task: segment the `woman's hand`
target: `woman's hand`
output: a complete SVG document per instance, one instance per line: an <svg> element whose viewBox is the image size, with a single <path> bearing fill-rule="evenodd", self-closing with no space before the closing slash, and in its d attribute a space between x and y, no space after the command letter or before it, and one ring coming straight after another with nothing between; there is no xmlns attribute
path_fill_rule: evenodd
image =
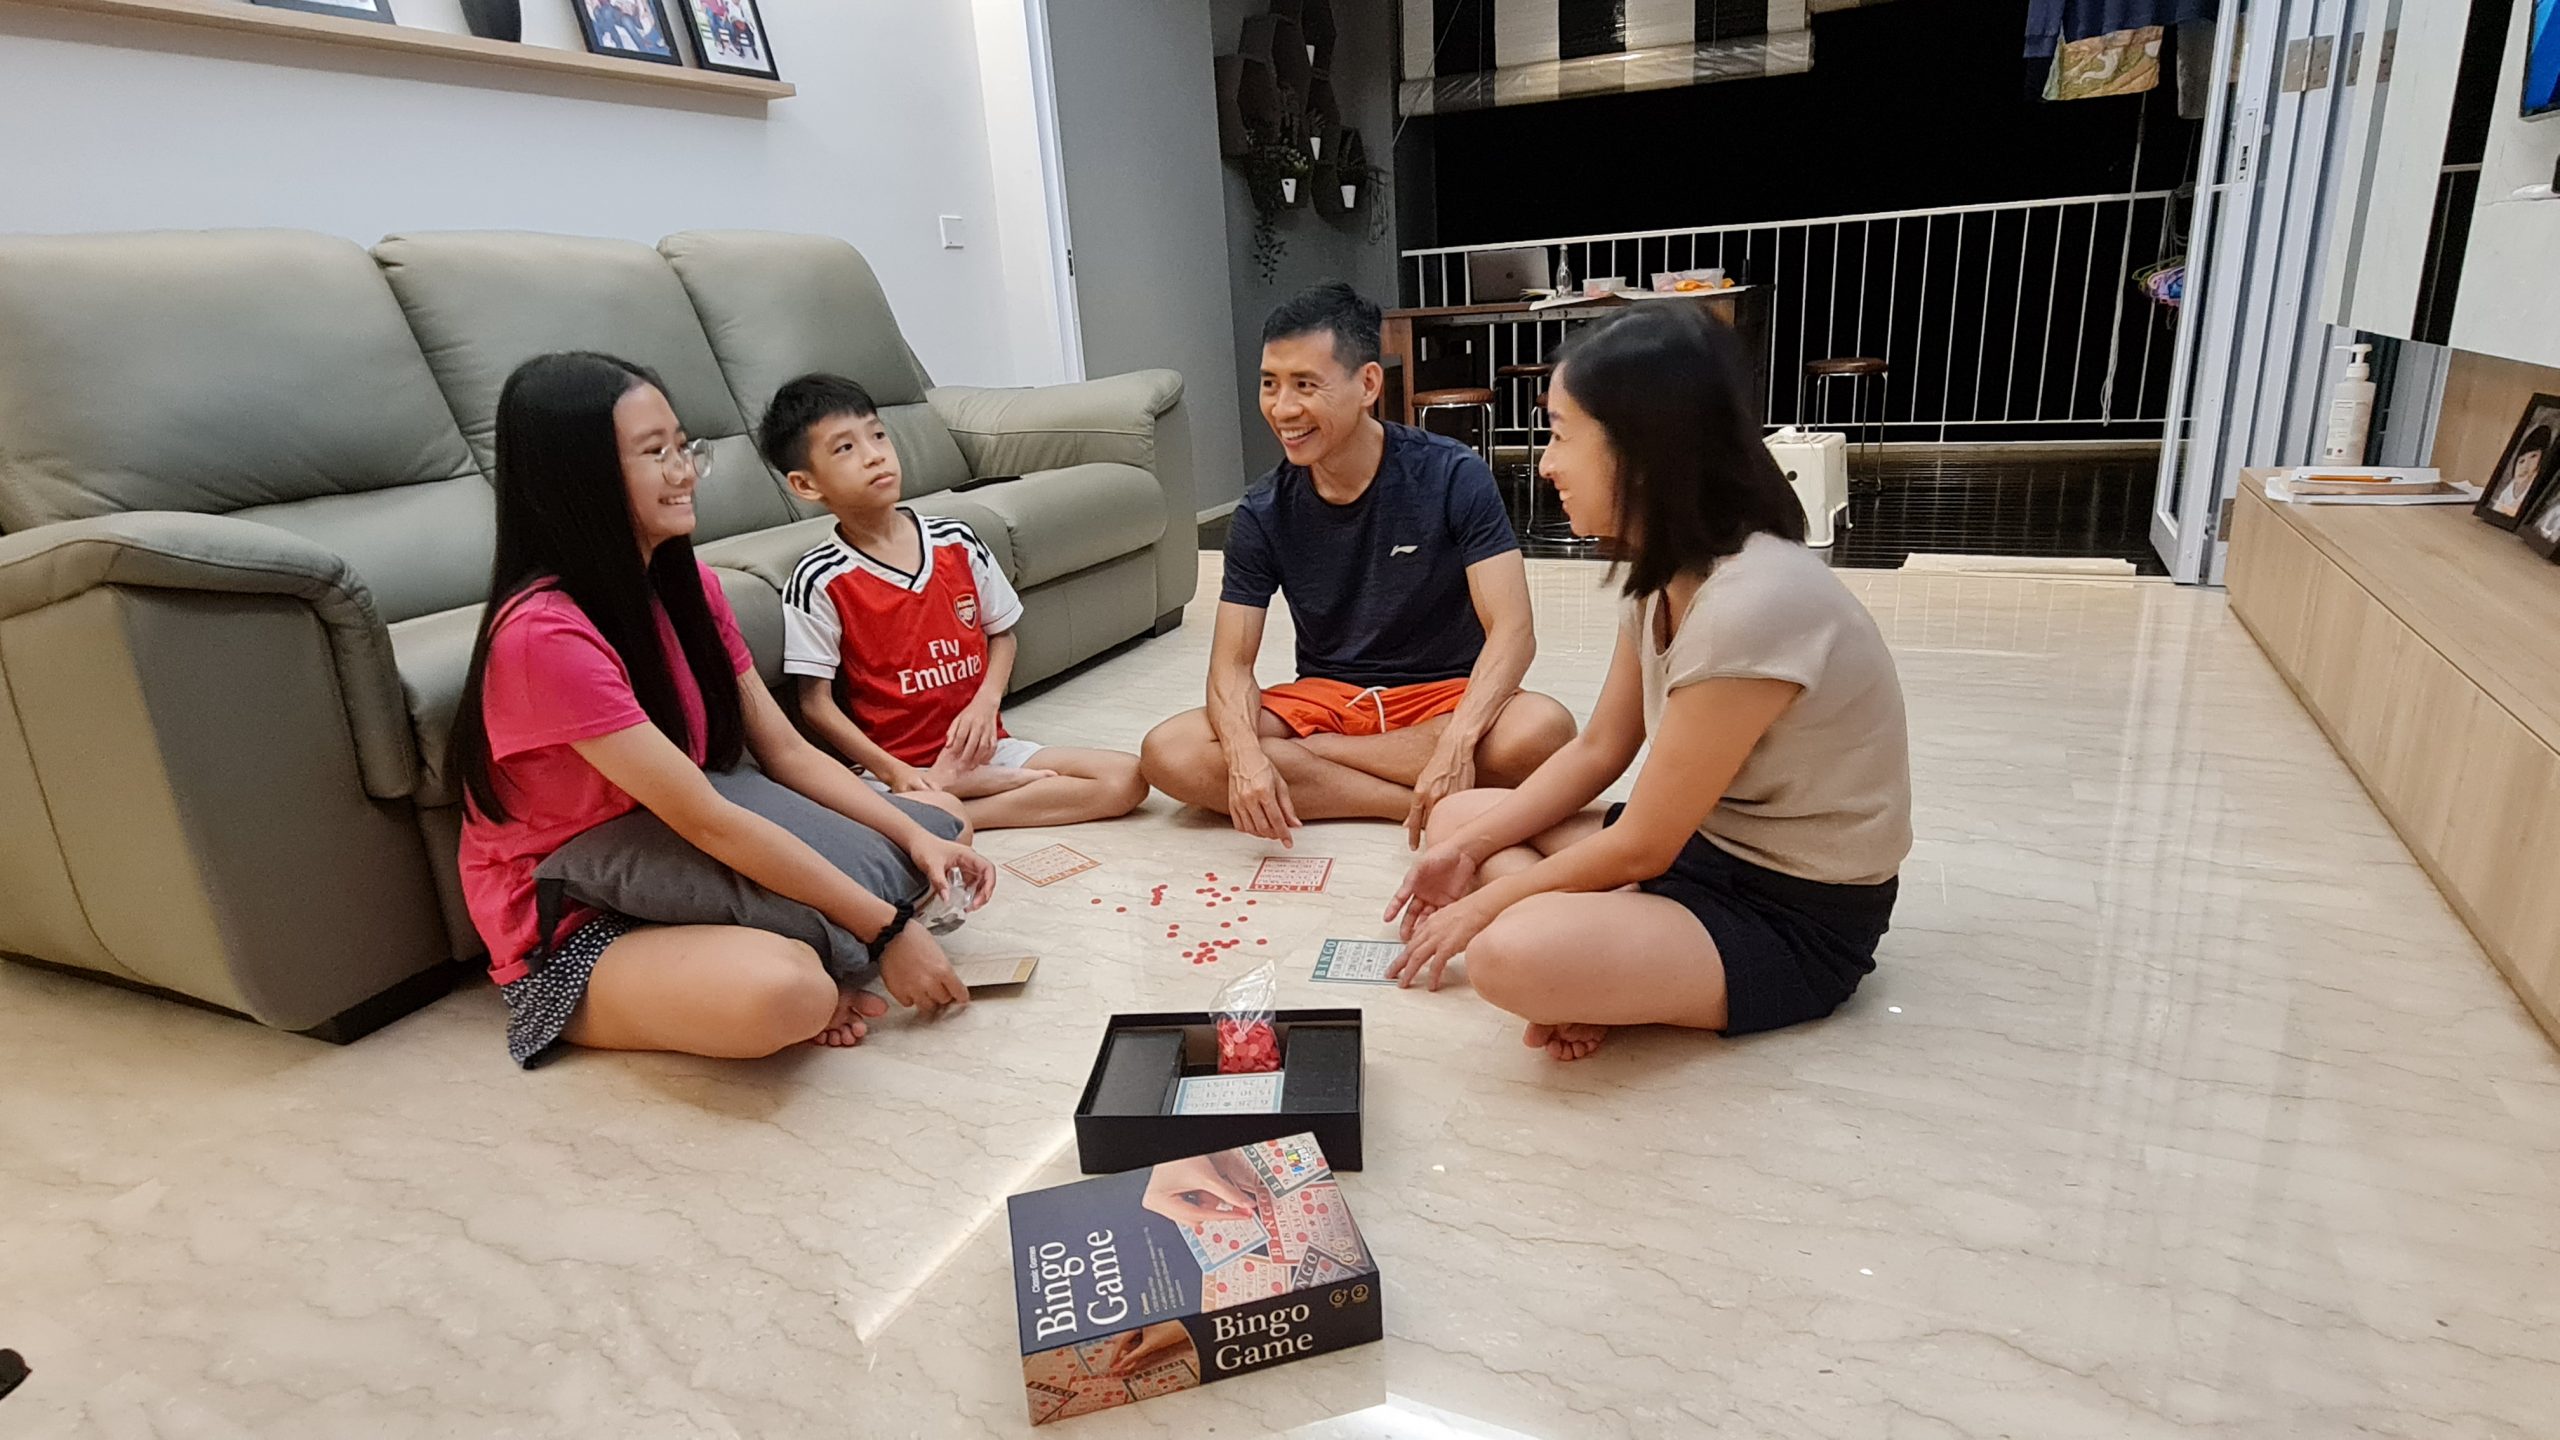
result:
<svg viewBox="0 0 2560 1440"><path fill-rule="evenodd" d="M967 845L929 835L909 849L910 858L927 878L936 896L949 901L950 872L956 869L965 879L971 891L970 912L981 908L991 896L996 886L996 870L990 861Z"/></svg>
<svg viewBox="0 0 2560 1440"><path fill-rule="evenodd" d="M1447 964L1465 950L1471 941L1500 914L1500 907L1488 903L1480 892L1431 911L1419 924L1411 927L1406 947L1387 973L1404 989L1428 972L1427 988L1437 991Z"/></svg>
<svg viewBox="0 0 2560 1440"><path fill-rule="evenodd" d="M1391 922L1402 916L1399 938L1411 943L1419 927L1435 912L1457 902L1475 889L1478 863L1454 843L1444 842L1430 848L1417 858L1382 918Z"/></svg>
<svg viewBox="0 0 2560 1440"><path fill-rule="evenodd" d="M893 999L903 1007L933 1010L964 1007L969 999L967 988L959 980L937 940L920 925L911 924L892 940L886 951L878 957L881 979Z"/></svg>
<svg viewBox="0 0 2560 1440"><path fill-rule="evenodd" d="M1256 1213L1256 1187L1238 1184L1216 1166L1207 1155L1160 1163L1152 1168L1141 1205L1179 1225L1250 1217Z"/></svg>

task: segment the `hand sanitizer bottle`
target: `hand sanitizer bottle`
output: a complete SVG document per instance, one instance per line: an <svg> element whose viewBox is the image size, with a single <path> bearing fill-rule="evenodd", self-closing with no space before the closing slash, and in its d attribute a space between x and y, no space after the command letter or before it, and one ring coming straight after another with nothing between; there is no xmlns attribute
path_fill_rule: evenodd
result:
<svg viewBox="0 0 2560 1440"><path fill-rule="evenodd" d="M2344 347L2351 359L2335 388L2329 412L2322 461L2327 464L2363 465L2376 386L2370 378L2369 356L2372 346L2359 343Z"/></svg>

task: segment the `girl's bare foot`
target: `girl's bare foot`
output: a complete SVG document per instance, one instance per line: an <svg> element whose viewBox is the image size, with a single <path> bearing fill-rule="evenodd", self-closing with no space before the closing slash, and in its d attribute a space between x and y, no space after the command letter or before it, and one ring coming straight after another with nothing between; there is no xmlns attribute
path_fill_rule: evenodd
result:
<svg viewBox="0 0 2560 1440"><path fill-rule="evenodd" d="M1572 1023L1549 1025L1530 1023L1523 1032L1523 1044L1533 1048L1543 1047L1552 1058L1562 1062L1585 1059L1599 1049L1608 1031L1607 1026Z"/></svg>
<svg viewBox="0 0 2560 1440"><path fill-rule="evenodd" d="M880 997L858 987L840 986L839 1003L827 1028L814 1037L811 1043L832 1048L857 1046L867 1036L867 1020L885 1015L888 1003Z"/></svg>
<svg viewBox="0 0 2560 1440"><path fill-rule="evenodd" d="M928 771L926 777L931 787L965 800L983 798L1007 792L1056 775L1052 770L994 766L990 765L955 775L937 770Z"/></svg>

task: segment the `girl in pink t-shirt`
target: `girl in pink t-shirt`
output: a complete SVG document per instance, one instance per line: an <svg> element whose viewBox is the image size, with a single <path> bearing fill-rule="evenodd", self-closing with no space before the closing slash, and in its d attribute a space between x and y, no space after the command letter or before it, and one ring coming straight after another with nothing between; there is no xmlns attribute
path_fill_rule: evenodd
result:
<svg viewBox="0 0 2560 1440"><path fill-rule="evenodd" d="M927 804L881 795L802 738L764 688L716 579L693 558L694 498L708 443L689 442L654 375L611 356L578 353L541 356L519 367L503 389L496 418L498 531L492 594L457 717L450 760L468 795L459 864L466 901L510 1010L510 1054L528 1066L559 1043L748 1058L804 1041L852 1046L887 1005L832 977L805 943L730 925L655 926L592 910L573 910L546 936L535 913L535 871L556 848L638 807L735 872L869 940L889 993L906 1006L965 1005L967 992L909 902L870 894L788 830L721 797L705 772L732 770L749 754L766 776L880 833L940 891L957 869L982 904L996 878L957 817Z"/></svg>

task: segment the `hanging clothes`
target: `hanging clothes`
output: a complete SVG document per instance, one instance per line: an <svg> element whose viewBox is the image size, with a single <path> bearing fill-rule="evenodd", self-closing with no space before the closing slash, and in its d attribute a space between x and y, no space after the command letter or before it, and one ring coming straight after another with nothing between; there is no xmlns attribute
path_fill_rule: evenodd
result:
<svg viewBox="0 0 2560 1440"><path fill-rule="evenodd" d="M2042 97L2047 100L2070 100L2134 94L2154 89L2160 83L2160 55L2163 33L2160 27L2150 26L2061 43L2053 55Z"/></svg>
<svg viewBox="0 0 2560 1440"><path fill-rule="evenodd" d="M2052 100L2135 93L2158 86L2161 34L2168 28L2215 16L2219 0L2030 0L2024 47L2031 93ZM2077 42L2097 42L2070 51Z"/></svg>

